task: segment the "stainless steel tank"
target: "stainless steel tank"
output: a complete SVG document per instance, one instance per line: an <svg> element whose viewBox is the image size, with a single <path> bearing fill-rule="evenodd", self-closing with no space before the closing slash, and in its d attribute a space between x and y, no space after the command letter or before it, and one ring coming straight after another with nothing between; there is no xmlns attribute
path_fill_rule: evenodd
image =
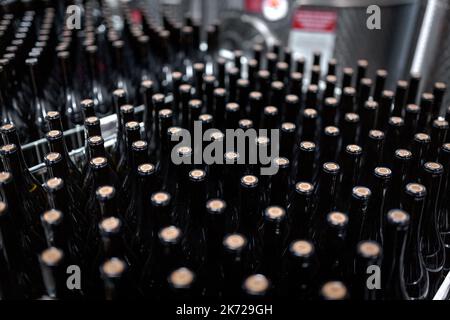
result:
<svg viewBox="0 0 450 320"><path fill-rule="evenodd" d="M240 48L248 51L255 40L265 42L268 46L278 41L285 45L292 44L292 34L297 32L294 21L299 12L307 12L322 11L334 13L336 17L336 28L333 32L335 37L329 56L334 56L340 66L354 66L358 59L364 58L369 61L369 76L372 76L377 68L387 68L390 72L387 86L392 88L396 80L405 74L409 66L409 54L411 53L420 16L421 0L300 0L296 1L276 0L272 3L287 3L287 13L279 19L273 19L262 9L270 0L192 0L188 1L166 0L168 2L177 3L178 12L181 18L183 13L189 12L206 24L219 20L222 26L222 35L221 42L224 47L231 49ZM381 10L381 30L369 30L366 26L366 21L369 16L366 12L369 5L378 5ZM312 32L309 40L304 43L304 47L311 47L311 41L316 36ZM329 50L329 44L317 48ZM175 10L173 4L171 11Z"/></svg>
<svg viewBox="0 0 450 320"><path fill-rule="evenodd" d="M426 2L426 6L416 46L415 47L411 68L411 72L419 72L422 76L420 90L431 92L434 84L437 80L447 83L447 91L444 97L441 114L445 113L444 109L450 106L450 0L430 0Z"/></svg>
<svg viewBox="0 0 450 320"><path fill-rule="evenodd" d="M303 0L297 1L298 10L323 10L337 13L336 38L333 54L341 67L355 65L356 60L363 58L369 60L369 76L373 77L376 70L383 67L389 71L387 86L392 88L396 80L402 76L407 66L408 59L414 39L420 17L421 0ZM369 16L366 9L372 5L377 5L380 9L381 29L368 29L366 23Z"/></svg>

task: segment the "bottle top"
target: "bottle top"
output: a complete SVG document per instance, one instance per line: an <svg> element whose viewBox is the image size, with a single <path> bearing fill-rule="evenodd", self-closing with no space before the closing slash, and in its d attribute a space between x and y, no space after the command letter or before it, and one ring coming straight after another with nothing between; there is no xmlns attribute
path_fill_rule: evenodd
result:
<svg viewBox="0 0 450 320"><path fill-rule="evenodd" d="M374 173L377 177L384 178L390 177L392 174L392 170L386 167L377 167L374 169Z"/></svg>
<svg viewBox="0 0 450 320"><path fill-rule="evenodd" d="M241 185L245 187L254 187L258 185L258 179L256 176L252 175L246 175L241 178Z"/></svg>
<svg viewBox="0 0 450 320"><path fill-rule="evenodd" d="M219 214L224 212L226 208L226 202L220 199L211 199L206 203L206 207L208 211L208 212L216 214L217 213Z"/></svg>
<svg viewBox="0 0 450 320"><path fill-rule="evenodd" d="M40 258L41 261L48 266L56 266L60 264L62 259L63 259L64 254L61 250L54 247L49 247L51 248L46 249L41 253Z"/></svg>
<svg viewBox="0 0 450 320"><path fill-rule="evenodd" d="M360 146L353 144L351 144L346 146L346 152L350 153L351 154L361 154L362 152L362 148Z"/></svg>
<svg viewBox="0 0 450 320"><path fill-rule="evenodd" d="M44 220L46 224L52 225L56 225L60 223L61 223L63 216L62 212L58 210L54 209L51 209L43 213L42 218L43 222Z"/></svg>
<svg viewBox="0 0 450 320"><path fill-rule="evenodd" d="M347 289L346 287L342 282L338 281L332 281L324 284L321 289L321 293L323 297L327 300L342 300L346 298L347 294Z"/></svg>
<svg viewBox="0 0 450 320"><path fill-rule="evenodd" d="M45 187L48 192L53 192L62 189L64 185L64 183L62 179L57 177L55 177L47 180L45 184Z"/></svg>
<svg viewBox="0 0 450 320"><path fill-rule="evenodd" d="M194 282L195 276L193 272L187 268L183 267L173 271L169 276L168 281L174 288L181 289L189 288L192 284Z"/></svg>
<svg viewBox="0 0 450 320"><path fill-rule="evenodd" d="M369 188L360 186L357 186L352 189L352 195L357 198L363 200L364 200L368 199L371 195L371 191Z"/></svg>
<svg viewBox="0 0 450 320"><path fill-rule="evenodd" d="M118 278L122 276L126 269L126 265L125 262L118 258L112 258L103 263L101 267L102 274L109 278Z"/></svg>
<svg viewBox="0 0 450 320"><path fill-rule="evenodd" d="M152 193L151 200L152 205L157 206L165 206L169 204L171 200L171 197L169 193L161 191L162 192L157 192L153 194Z"/></svg>
<svg viewBox="0 0 450 320"><path fill-rule="evenodd" d="M246 278L244 282L243 286L246 292L252 295L262 295L269 289L270 283L269 281L264 275L260 274L255 274Z"/></svg>
<svg viewBox="0 0 450 320"><path fill-rule="evenodd" d="M407 226L409 222L410 216L409 218L409 214L402 210L398 209L391 209L387 214L387 220L391 223L393 223Z"/></svg>
<svg viewBox="0 0 450 320"><path fill-rule="evenodd" d="M311 183L307 182L298 182L297 184L296 182L295 188L296 192L302 194L309 195L313 194L314 188L314 187Z"/></svg>
<svg viewBox="0 0 450 320"><path fill-rule="evenodd" d="M160 231L158 235L160 239L164 242L171 243L176 243L180 240L181 236L181 230L178 228L174 226L169 226L160 230Z"/></svg>
<svg viewBox="0 0 450 320"><path fill-rule="evenodd" d="M314 252L314 246L310 241L304 240L299 240L292 242L289 247L289 250L292 255L299 257L306 257L311 256Z"/></svg>
<svg viewBox="0 0 450 320"><path fill-rule="evenodd" d="M266 209L264 213L265 217L270 220L280 220L284 218L286 214L285 210L283 208L276 206L271 206L267 208Z"/></svg>
<svg viewBox="0 0 450 320"><path fill-rule="evenodd" d="M103 219L100 223L100 229L102 232L103 233L115 233L119 232L122 224L120 220L121 219L119 219L115 217L110 217Z"/></svg>
<svg viewBox="0 0 450 320"><path fill-rule="evenodd" d="M335 174L339 172L340 171L340 167L337 163L331 162L327 162L323 164L323 168L324 172Z"/></svg>
<svg viewBox="0 0 450 320"><path fill-rule="evenodd" d="M300 149L306 151L311 151L315 150L316 145L312 142L308 141L302 141L300 144Z"/></svg>
<svg viewBox="0 0 450 320"><path fill-rule="evenodd" d="M149 163L145 163L138 166L138 173L142 175L146 175L151 174L155 172L155 167L154 165Z"/></svg>
<svg viewBox="0 0 450 320"><path fill-rule="evenodd" d="M112 186L100 186L96 191L96 195L99 200L106 200L110 199L114 197L116 192L115 188Z"/></svg>
<svg viewBox="0 0 450 320"><path fill-rule="evenodd" d="M424 198L426 195L427 191L425 187L425 186L422 185L417 183L410 183L406 185L406 192L411 195L417 198Z"/></svg>
<svg viewBox="0 0 450 320"><path fill-rule="evenodd" d="M330 225L342 227L348 224L348 216L345 214L341 212L335 212L337 211L333 212L330 212L327 216L327 221Z"/></svg>
<svg viewBox="0 0 450 320"><path fill-rule="evenodd" d="M223 244L225 248L231 251L240 251L240 250L244 249L247 243L247 239L242 235L237 233L236 233L225 236L223 243Z"/></svg>
<svg viewBox="0 0 450 320"><path fill-rule="evenodd" d="M373 259L379 257L381 254L381 247L377 242L373 241L362 241L358 244L357 248L357 252L362 256L365 258L371 258Z"/></svg>

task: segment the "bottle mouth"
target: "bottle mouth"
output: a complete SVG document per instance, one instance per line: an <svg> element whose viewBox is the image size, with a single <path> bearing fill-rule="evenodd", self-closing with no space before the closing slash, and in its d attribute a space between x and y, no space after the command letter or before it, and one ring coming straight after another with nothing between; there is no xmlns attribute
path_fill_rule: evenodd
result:
<svg viewBox="0 0 450 320"><path fill-rule="evenodd" d="M125 272L126 268L126 263L121 260L117 258L113 258L108 260L102 265L101 269L103 274L108 277L111 278L115 278L119 277Z"/></svg>
<svg viewBox="0 0 450 320"><path fill-rule="evenodd" d="M96 192L97 197L102 200L107 200L113 198L115 195L115 188L112 186L102 186L98 188Z"/></svg>
<svg viewBox="0 0 450 320"><path fill-rule="evenodd" d="M121 225L122 225L120 220L118 218L114 217L104 218L100 223L100 230L105 234L117 233L120 231Z"/></svg>
<svg viewBox="0 0 450 320"><path fill-rule="evenodd" d="M265 217L270 220L277 221L278 221L284 218L286 214L285 210L283 208L276 206L270 206L272 207L268 207L265 211Z"/></svg>
<svg viewBox="0 0 450 320"><path fill-rule="evenodd" d="M258 185L258 179L256 176L250 175L246 175L241 178L241 184L243 187L247 187L249 188L254 187Z"/></svg>
<svg viewBox="0 0 450 320"><path fill-rule="evenodd" d="M236 233L235 234L231 234L225 237L223 243L224 247L229 250L232 251L240 251L245 247L247 243L247 239L243 235Z"/></svg>
<svg viewBox="0 0 450 320"><path fill-rule="evenodd" d="M147 164L143 164L139 165L138 170L139 173L142 174L147 175L155 172L155 166L151 164L145 163Z"/></svg>
<svg viewBox="0 0 450 320"><path fill-rule="evenodd" d="M8 123L9 124L5 124L0 127L0 131L3 133L8 133L12 132L16 130L16 128L14 124Z"/></svg>
<svg viewBox="0 0 450 320"><path fill-rule="evenodd" d="M207 208L210 213L223 213L226 208L226 202L220 199L212 199L208 201L206 205Z"/></svg>
<svg viewBox="0 0 450 320"><path fill-rule="evenodd" d="M64 185L64 183L62 179L57 177L55 177L46 181L45 186L48 191L52 192L57 191L62 189Z"/></svg>
<svg viewBox="0 0 450 320"><path fill-rule="evenodd" d="M17 146L14 144L5 144L7 145L3 145L0 149L1 154L8 155L15 153L17 150Z"/></svg>
<svg viewBox="0 0 450 320"><path fill-rule="evenodd" d="M64 255L62 251L61 250L54 247L50 247L42 252L40 256L42 262L49 266L55 266L60 264L62 260Z"/></svg>
<svg viewBox="0 0 450 320"><path fill-rule="evenodd" d="M46 138L50 141L54 141L60 139L62 136L63 135L61 131L57 130L51 130L46 134Z"/></svg>
<svg viewBox="0 0 450 320"><path fill-rule="evenodd" d="M368 199L371 195L371 191L369 188L360 186L357 186L353 188L352 193L356 198L363 200Z"/></svg>
<svg viewBox="0 0 450 320"><path fill-rule="evenodd" d="M344 299L347 295L347 289L343 283L339 281L331 281L333 282L328 282L323 286L321 290L322 296L328 300L340 300Z"/></svg>
<svg viewBox="0 0 450 320"><path fill-rule="evenodd" d="M195 277L194 273L190 270L187 268L183 267L173 271L169 276L168 282L175 288L178 289L184 289L188 288L193 284Z"/></svg>
<svg viewBox="0 0 450 320"><path fill-rule="evenodd" d="M159 237L163 242L168 243L176 243L180 240L181 234L181 230L178 228L174 226L169 226L164 228L158 233Z"/></svg>
<svg viewBox="0 0 450 320"><path fill-rule="evenodd" d="M51 209L43 213L42 218L42 220L46 223L50 225L55 225L59 224L62 220L63 215L61 211L55 209Z"/></svg>
<svg viewBox="0 0 450 320"><path fill-rule="evenodd" d="M382 250L380 246L377 242L371 241L363 241L358 244L358 253L362 256L366 258L370 258L373 259L379 257L381 254L381 250Z"/></svg>
<svg viewBox="0 0 450 320"><path fill-rule="evenodd" d="M250 275L244 282L244 285L243 285L246 292L252 295L261 295L265 293L268 289L270 285L269 281L264 275L260 274Z"/></svg>
<svg viewBox="0 0 450 320"><path fill-rule="evenodd" d="M405 211L398 209L393 209L388 212L388 220L394 223L401 224L405 224L409 222L409 216Z"/></svg>
<svg viewBox="0 0 450 320"><path fill-rule="evenodd" d="M298 240L293 242L292 242L289 249L292 255L293 255L297 257L308 257L312 255L314 251L314 247L312 243L308 241L304 240Z"/></svg>
<svg viewBox="0 0 450 320"><path fill-rule="evenodd" d="M328 223L334 226L341 226L339 227L345 226L348 222L348 216L345 214L341 212L332 212L328 214L327 219Z"/></svg>
<svg viewBox="0 0 450 320"><path fill-rule="evenodd" d="M152 204L158 206L164 206L168 204L170 202L171 198L170 194L169 194L165 192L156 192L158 193L154 193L151 197Z"/></svg>
<svg viewBox="0 0 450 320"><path fill-rule="evenodd" d="M10 172L2 171L4 172L0 172L0 182L1 184L5 184L11 181L12 181L12 174Z"/></svg>
<svg viewBox="0 0 450 320"><path fill-rule="evenodd" d="M406 192L412 196L421 198L425 197L427 192L426 187L420 184L416 183L409 183L406 187Z"/></svg>

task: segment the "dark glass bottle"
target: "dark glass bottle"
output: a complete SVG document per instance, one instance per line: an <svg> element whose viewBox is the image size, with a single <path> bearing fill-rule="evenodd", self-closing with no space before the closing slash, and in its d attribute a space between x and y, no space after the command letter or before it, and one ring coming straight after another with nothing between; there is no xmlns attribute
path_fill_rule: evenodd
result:
<svg viewBox="0 0 450 320"><path fill-rule="evenodd" d="M395 94L394 105L391 116L395 116L402 117L404 107L407 102L406 97L407 92L408 88L408 84L407 82L403 80L402 80L397 81L397 82Z"/></svg>
<svg viewBox="0 0 450 320"><path fill-rule="evenodd" d="M261 267L262 273L266 275L272 279L274 286L278 286L281 274L281 260L284 247L285 248L287 237L287 218L285 210L283 208L276 206L270 206L264 210L264 220L262 228L262 258Z"/></svg>
<svg viewBox="0 0 450 320"><path fill-rule="evenodd" d="M388 76L388 74L387 70L383 69L378 69L376 72L376 77L374 90L373 95L373 100L379 103L380 103L380 99L385 86L386 80Z"/></svg>
<svg viewBox="0 0 450 320"><path fill-rule="evenodd" d="M379 105L377 119L377 129L380 130L384 130L385 127L388 121L389 116L390 116L393 103L394 99L394 94L392 91L388 90L384 90L381 95L379 102Z"/></svg>
<svg viewBox="0 0 450 320"><path fill-rule="evenodd" d="M30 106L31 116L33 124L33 129L30 133L33 139L38 139L44 136L48 130L45 119L45 115L50 111L49 105L48 107L47 102L43 97L42 84L38 83L38 77L37 72L38 66L38 59L34 58L28 58L25 62L29 69L29 77L31 83L32 97L32 101Z"/></svg>
<svg viewBox="0 0 450 320"><path fill-rule="evenodd" d="M167 278L168 286L167 297L176 301L190 301L191 299L195 299L197 292L198 288L196 286L196 274L190 269L185 267L181 267L171 272Z"/></svg>
<svg viewBox="0 0 450 320"><path fill-rule="evenodd" d="M336 163L328 162L323 164L320 175L315 197L316 206L314 214L312 218L311 231L311 237L316 241L320 231L325 223L326 215L334 209L336 205L336 201L340 171L340 166Z"/></svg>
<svg viewBox="0 0 450 320"><path fill-rule="evenodd" d="M344 283L340 281L329 281L324 284L321 288L319 292L320 301L321 300L334 301L345 300L349 299L349 295L348 290Z"/></svg>
<svg viewBox="0 0 450 320"><path fill-rule="evenodd" d="M392 175L392 171L386 167L377 167L374 171L371 184L372 196L369 202L369 206L366 218L362 226L361 239L373 240L382 245L383 243L383 234L382 230L387 204L387 197L390 185Z"/></svg>
<svg viewBox="0 0 450 320"><path fill-rule="evenodd" d="M269 203L272 205L278 205L283 207L287 206L289 183L290 163L288 159L282 157L278 157L273 160L273 164L278 168L278 172L271 176L270 181L270 190Z"/></svg>
<svg viewBox="0 0 450 320"><path fill-rule="evenodd" d="M383 150L384 154L383 159L383 163L386 165L392 164L393 156L396 150L400 148L405 144L404 137L404 130L405 124L403 118L397 117L391 117L389 119L386 131L386 138L385 145Z"/></svg>
<svg viewBox="0 0 450 320"><path fill-rule="evenodd" d="M133 297L136 298L135 288L131 287L130 280L127 276L128 269L126 263L121 259L116 257L112 257L104 262L100 267L100 273L103 280L104 286L104 300L133 300Z"/></svg>
<svg viewBox="0 0 450 320"><path fill-rule="evenodd" d="M373 172L373 170L381 164L385 139L385 135L382 131L376 130L370 130L365 146L363 146L364 152L362 162L362 173L360 177L360 183L363 185L367 185Z"/></svg>
<svg viewBox="0 0 450 320"><path fill-rule="evenodd" d="M359 300L377 300L380 295L381 283L379 283L379 289L375 286L373 288L368 286L368 277L377 267L380 268L382 255L382 249L379 243L372 241L360 241L357 246L354 281L352 284L352 298Z"/></svg>
<svg viewBox="0 0 450 320"><path fill-rule="evenodd" d="M284 272L284 283L283 290L284 288L283 296L293 297L304 300L309 298L310 295L317 290L317 285L318 263L316 251L314 246L310 241L304 240L297 240L290 243L289 247L285 254L287 259Z"/></svg>
<svg viewBox="0 0 450 320"><path fill-rule="evenodd" d="M343 279L346 265L345 262L346 239L348 230L348 217L346 214L339 212L331 212L327 214L325 227L321 230L320 239L318 246L320 269L320 279L327 281L332 280Z"/></svg>
<svg viewBox="0 0 450 320"><path fill-rule="evenodd" d="M316 146L313 142L307 141L302 141L299 146L297 168L297 174L296 172L297 181L301 181L312 182L314 177L314 163L316 151Z"/></svg>
<svg viewBox="0 0 450 320"><path fill-rule="evenodd" d="M65 300L75 299L75 294L68 289L66 282L66 266L64 253L61 249L51 246L42 252L39 256L43 282L46 290L47 296L53 299Z"/></svg>
<svg viewBox="0 0 450 320"><path fill-rule="evenodd" d="M68 173L68 178L72 179L78 186L81 186L82 181L82 177L80 172L70 157L67 147L65 143L63 133L60 131L55 130L51 130L46 134L46 138L49 144L50 150L52 152L57 152L63 157L63 161L65 164L66 169Z"/></svg>
<svg viewBox="0 0 450 320"><path fill-rule="evenodd" d="M303 239L308 237L309 233L310 222L313 214L313 208L314 201L313 197L314 193L314 187L311 183L305 182L299 182L295 184L295 189L291 196L290 200L290 204L288 208L288 217L290 221L289 240L292 241L295 239Z"/></svg>
<svg viewBox="0 0 450 320"><path fill-rule="evenodd" d="M17 201L11 199L11 196L6 196L6 200L12 212L20 212L21 218L24 219L24 227L27 232L29 239L29 244L32 248L32 251L36 254L43 250L45 243L45 239L42 227L40 224L40 216L47 206L45 192L41 185L34 178L29 171L27 167L23 167L20 159L19 152L15 144L7 144L2 146L0 151L5 169L10 172L15 186L16 193L14 197Z"/></svg>
<svg viewBox="0 0 450 320"><path fill-rule="evenodd" d="M231 297L239 290L244 278L248 271L248 254L247 239L244 235L237 233L233 233L225 236L223 240L223 255L222 259L223 271L223 295L227 298Z"/></svg>
<svg viewBox="0 0 450 320"><path fill-rule="evenodd" d="M427 155L429 154L429 150L431 143L431 138L428 134L422 133L416 133L412 142L411 150L413 158L411 165L411 172L415 173L417 172L421 172L423 165L427 160Z"/></svg>
<svg viewBox="0 0 450 320"><path fill-rule="evenodd" d="M344 120L342 124L342 145L345 146L357 143L357 139L358 135L357 135L360 122L360 118L358 114L354 113L348 113L344 115Z"/></svg>
<svg viewBox="0 0 450 320"><path fill-rule="evenodd" d="M347 250L347 272L349 272L348 276L355 271L355 257L357 244L361 237L362 232L362 228L368 215L369 203L372 193L370 189L366 187L359 186L355 186L352 191L352 196L350 201L349 212L349 220L346 246Z"/></svg>
<svg viewBox="0 0 450 320"><path fill-rule="evenodd" d="M443 267L446 259L444 245L439 233L439 197L442 185L442 177L444 172L444 168L440 163L432 162L428 162L423 165L421 180L427 191L427 197L424 209L424 214L422 220L422 229L420 230L421 244L421 251L426 269L427 269L430 281L429 297L432 298L439 288L443 273Z"/></svg>
<svg viewBox="0 0 450 320"><path fill-rule="evenodd" d="M429 289L430 285L428 272L427 272L423 257L420 251L421 249L421 238L420 234L422 226L422 221L425 202L427 191L423 185L415 183L411 183L406 186L402 201L402 208L411 215L411 226L409 229L406 245L404 260L404 278L407 296L406 297L410 300L422 300L426 299L429 293Z"/></svg>
<svg viewBox="0 0 450 320"><path fill-rule="evenodd" d="M40 217L46 234L47 242L49 246L56 246L66 252L69 261L77 264L80 260L88 225L88 220L84 217L79 209L69 197L68 191L65 186L64 181L60 178L52 178L47 180L44 186L47 191L49 200L50 207L63 213L63 215L53 214L55 213L46 211L47 215L45 213Z"/></svg>
<svg viewBox="0 0 450 320"><path fill-rule="evenodd" d="M338 208L345 211L347 210L353 187L357 184L359 178L362 153L362 149L359 145L350 144L345 147L345 151L341 153L340 161L342 168L342 175L340 187L338 197Z"/></svg>
<svg viewBox="0 0 450 320"><path fill-rule="evenodd" d="M430 93L422 93L420 103L420 114L418 122L418 131L421 132L429 132L429 128L431 120L432 110L434 102L434 96Z"/></svg>
<svg viewBox="0 0 450 320"><path fill-rule="evenodd" d="M382 280L383 296L384 300L405 300L408 296L405 280L405 257L406 243L410 222L410 215L404 211L399 209L391 209L386 216L386 223L384 233L383 257L382 266Z"/></svg>
<svg viewBox="0 0 450 320"><path fill-rule="evenodd" d="M433 121L431 131L430 138L431 136L431 142L429 152L427 159L430 161L436 161L441 147L447 140L447 136L449 127L449 123L446 121L437 119Z"/></svg>
<svg viewBox="0 0 450 320"><path fill-rule="evenodd" d="M388 209L392 209L400 207L402 190L404 190L405 185L410 181L409 173L415 171L412 171L411 166L412 155L410 151L405 149L399 149L395 151L395 153L392 168L392 184L388 198Z"/></svg>
<svg viewBox="0 0 450 320"><path fill-rule="evenodd" d="M33 280L39 279L39 274L30 277L30 271L38 266L35 264L29 264L29 259L33 254L30 249L27 253L24 241L25 241L23 231L15 226L21 226L17 223L18 217L17 211L14 218L5 201L0 201L0 230L2 237L2 262L6 262L2 267L2 280L5 279L2 283L2 299L23 299L32 297ZM3 196L8 194L12 186L12 176L5 171L0 174L0 180ZM10 198L7 202L12 202Z"/></svg>
<svg viewBox="0 0 450 320"><path fill-rule="evenodd" d="M270 294L271 287L271 283L269 279L265 275L261 274L252 274L247 277L243 282L242 286L243 294L245 300L253 301L262 299L268 297Z"/></svg>
<svg viewBox="0 0 450 320"><path fill-rule="evenodd" d="M302 117L302 125L301 140L304 141L315 141L316 133L318 118L318 113L315 109L309 108L307 108L303 110Z"/></svg>
<svg viewBox="0 0 450 320"><path fill-rule="evenodd" d="M68 51L62 51L57 54L60 65L62 76L64 92L64 103L61 107L60 112L63 117L63 127L66 129L72 128L78 125L83 125L83 113L81 107L79 103L80 99L77 95L74 89L73 81L73 77L71 73L69 64L70 54Z"/></svg>
<svg viewBox="0 0 450 320"><path fill-rule="evenodd" d="M414 136L417 131L418 121L420 113L420 107L414 104L410 104L406 106L404 122L405 123L404 134L404 139L403 146L408 148L410 144L414 137Z"/></svg>
<svg viewBox="0 0 450 320"><path fill-rule="evenodd" d="M338 147L339 149L340 132L339 128L333 126L329 126L324 128L321 139L320 144L320 154L319 161L320 163L331 162L336 161L337 156L339 152Z"/></svg>

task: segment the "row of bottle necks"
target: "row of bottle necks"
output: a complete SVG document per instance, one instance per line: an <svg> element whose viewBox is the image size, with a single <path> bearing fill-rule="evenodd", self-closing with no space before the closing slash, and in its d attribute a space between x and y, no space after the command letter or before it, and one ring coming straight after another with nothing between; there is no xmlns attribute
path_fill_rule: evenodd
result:
<svg viewBox="0 0 450 320"><path fill-rule="evenodd" d="M345 283L331 286L341 293L358 287L358 281L349 276L356 268L354 253L359 240L374 240L378 243L362 243L357 252L358 256L379 257L383 247L383 274L387 274L385 297L420 299L432 296L443 274L448 225L447 212L448 165L447 122L437 118L446 84L437 82L433 94L422 93L419 105L415 105L420 75L412 75L409 82L399 81L395 93L384 89L387 72L379 69L373 86L372 80L365 77L368 65L366 60L358 61L356 81L351 68L343 69L342 94L339 100L333 96L337 85L335 60L330 61L323 94L318 86L321 75L319 53L314 56L309 85L303 95L304 61L300 59L292 63L290 49L275 48L263 55L261 46L256 45L253 59L248 60L248 78L242 79L242 52L236 51L234 65L227 69L225 60L219 58L213 75L204 75L208 64L188 62L184 72L166 72L166 77L170 75L173 105L167 106L164 94L156 94L159 81L143 80L138 90L123 87L112 94L113 108L118 116L118 139L111 155L100 147L103 143L95 114L95 98L79 103L85 114L88 162L83 165L83 183L69 187L69 195L85 194L90 199L89 204L75 204L58 210L76 221L84 216L94 218L84 228L72 223L75 229L95 230L89 232L97 242L88 242L95 250L106 251L108 237L99 237L98 222L101 217L114 217L120 220L109 221L109 225L128 225L130 218L146 216L135 207L140 192L133 192L139 185L141 171L157 170L160 183L155 185L169 193L156 198L170 197L176 209L168 209L170 215L182 220L176 226L190 245L183 247L189 262L176 279L194 279L192 272L199 274L198 261L209 256L189 249L204 241L193 235L207 233L205 225L196 221L194 212L204 212L207 198L218 198L226 202L236 226L226 232L241 232L232 242L256 244L249 250L256 258L250 259L251 271L265 273L264 277L258 276L245 287L269 289L267 277L275 288L284 292L287 285L280 285L290 272L273 264L291 255L302 257L317 251L321 267L309 268L316 271L335 264L346 271L330 277ZM195 170L190 166L175 166L170 159L170 152L175 146L169 137L179 134L181 128L192 129L194 119L200 119L205 128L281 129L280 157L274 160L279 167L278 173L270 177L259 176L259 165L201 166ZM66 112L47 111L48 126L42 133L49 140L51 153L46 157L50 175L57 179L46 183L47 192L54 185L72 185L67 182L76 176L77 168L69 160L61 133L66 127ZM99 211L95 200L106 180L120 197L128 198L121 213L91 214ZM143 119L145 134L141 137L133 106L128 104L134 92L139 92L145 111ZM327 236L324 241L317 241L326 224L339 225L337 238L328 242L345 244L341 248L325 249ZM5 197L8 209L17 205L24 216L40 217L48 206L44 200L37 211L39 200L24 208ZM4 164L4 169L12 173L13 180L33 181L23 162L18 170L10 162ZM95 261L90 286L98 290L98 266L104 255ZM14 153L14 144L19 147L19 138L5 138L5 154ZM291 233L282 229L289 226L297 235L293 240L305 238L309 241L288 244L285 239ZM71 176L63 169L52 175L52 159L57 163L61 157ZM277 142L260 136L254 142L259 150ZM238 162L239 154L234 150L224 150L226 163ZM206 266L206 270L218 275L212 283L225 282L215 267ZM175 150L184 158L192 157L192 147ZM162 232L163 223L154 229L152 241ZM115 262L108 266L117 274L122 264ZM225 138L219 131L210 136L216 142ZM105 174L93 172L105 168L105 163L114 168ZM151 272L160 286L166 277ZM203 188L196 186L197 181L211 192L191 192ZM235 277L239 280L233 292L239 291L244 277ZM328 251L343 261L329 261ZM58 245L68 255L64 238ZM306 274L293 267L294 277ZM66 59L69 51L63 51L57 58ZM144 208L154 214L157 210L147 204ZM395 226L392 236L386 234L391 224ZM123 254L114 250L115 256L127 261ZM336 209L347 213L326 215ZM218 270L226 269L225 262L219 262ZM117 170L119 181L109 178ZM222 252L222 232L217 251ZM113 47L120 49L125 45L119 41ZM134 235L135 242L144 241L140 236ZM359 280L362 284L362 269L358 269ZM93 260L82 249L85 260ZM40 58L27 64L32 65L44 60ZM311 286L302 284L297 288L308 288L308 293ZM50 258L59 256L52 249ZM351 294L357 299L365 294ZM27 231L23 233L26 240L30 237ZM298 199L300 209L293 205ZM46 244L53 245L47 236Z"/></svg>

